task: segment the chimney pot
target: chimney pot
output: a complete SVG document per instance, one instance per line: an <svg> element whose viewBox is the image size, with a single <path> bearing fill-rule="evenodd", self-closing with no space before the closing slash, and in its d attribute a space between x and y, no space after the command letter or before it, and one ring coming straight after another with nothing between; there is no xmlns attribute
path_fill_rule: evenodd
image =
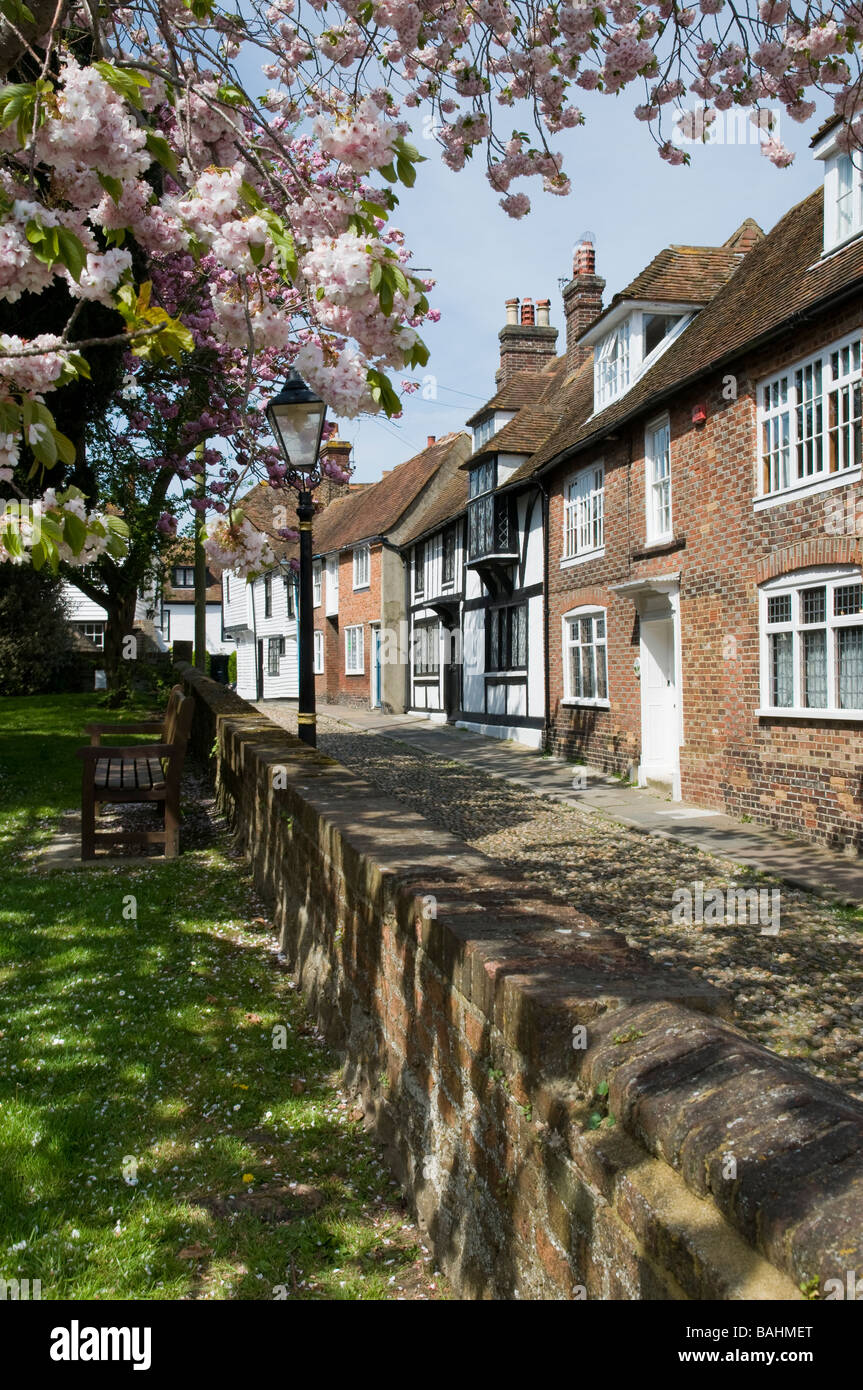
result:
<svg viewBox="0 0 863 1390"><path fill-rule="evenodd" d="M521 324L524 326L533 326L535 322L534 305L531 297L527 297L523 299L521 306Z"/></svg>
<svg viewBox="0 0 863 1390"><path fill-rule="evenodd" d="M537 325L543 327L548 327L550 320L550 300L544 299L537 302L536 308L537 316Z"/></svg>
<svg viewBox="0 0 863 1390"><path fill-rule="evenodd" d="M427 435L427 447L433 446L436 442L436 435Z"/></svg>
<svg viewBox="0 0 863 1390"><path fill-rule="evenodd" d="M573 258L573 278L564 290L563 297L566 326L566 342L567 370L571 372L577 368L589 354L590 349L578 346L578 339L602 312L602 296L606 281L596 275L595 247L592 241L584 236L574 249Z"/></svg>
<svg viewBox="0 0 863 1390"><path fill-rule="evenodd" d="M595 248L592 242L587 240L582 240L575 248L573 259L573 276L595 274Z"/></svg>
<svg viewBox="0 0 863 1390"><path fill-rule="evenodd" d="M505 301L506 315L506 324L517 324L519 311L519 298L512 298Z"/></svg>

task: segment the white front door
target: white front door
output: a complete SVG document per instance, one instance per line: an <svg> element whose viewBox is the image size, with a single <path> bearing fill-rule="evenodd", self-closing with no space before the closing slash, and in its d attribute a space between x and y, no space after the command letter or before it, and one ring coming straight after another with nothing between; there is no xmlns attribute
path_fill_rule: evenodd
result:
<svg viewBox="0 0 863 1390"><path fill-rule="evenodd" d="M381 630L377 623L371 627L371 655L370 688L370 703L372 708L379 708L381 704L381 677L380 644Z"/></svg>
<svg viewBox="0 0 863 1390"><path fill-rule="evenodd" d="M641 628L642 747L639 782L654 780L671 783L676 795L679 776L679 728L678 689L675 655L675 631L673 617L642 619Z"/></svg>

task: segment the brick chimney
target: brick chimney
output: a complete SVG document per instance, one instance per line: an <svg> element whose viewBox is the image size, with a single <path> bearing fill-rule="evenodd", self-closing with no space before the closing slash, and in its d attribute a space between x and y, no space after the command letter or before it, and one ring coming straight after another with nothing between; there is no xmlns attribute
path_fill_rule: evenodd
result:
<svg viewBox="0 0 863 1390"><path fill-rule="evenodd" d="M352 447L350 443L333 436L323 444L321 454L347 472L351 471L351 453ZM325 475L315 491L315 500L326 505L337 497L347 495L350 483L339 483Z"/></svg>
<svg viewBox="0 0 863 1390"><path fill-rule="evenodd" d="M520 302L518 298L506 300L506 323L499 333L500 349L500 366L494 378L498 389L507 384L516 373L526 371L539 372L555 358L558 331L549 324L550 300L539 300L535 307L532 298L526 297Z"/></svg>
<svg viewBox="0 0 863 1390"><path fill-rule="evenodd" d="M606 282L595 273L595 249L591 240L583 239L575 248L573 259L573 277L563 291L564 312L566 321L567 357L567 371L572 372L587 356L589 349L577 347L577 339L594 321L602 311L602 296Z"/></svg>

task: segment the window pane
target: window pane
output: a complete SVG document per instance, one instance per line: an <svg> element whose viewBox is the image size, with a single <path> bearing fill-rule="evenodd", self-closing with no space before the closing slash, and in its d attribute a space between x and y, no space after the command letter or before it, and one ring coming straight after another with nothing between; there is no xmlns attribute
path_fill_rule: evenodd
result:
<svg viewBox="0 0 863 1390"><path fill-rule="evenodd" d="M851 616L863 612L863 584L854 584L839 586L834 590L834 616Z"/></svg>
<svg viewBox="0 0 863 1390"><path fill-rule="evenodd" d="M826 591L824 587L805 589L801 593L801 622L805 624L824 623L826 616Z"/></svg>
<svg viewBox="0 0 863 1390"><path fill-rule="evenodd" d="M607 677L606 654L606 645L603 643L597 645L595 649L596 653L596 689L597 697L603 699L607 698Z"/></svg>
<svg viewBox="0 0 863 1390"><path fill-rule="evenodd" d="M793 703L793 635L790 631L770 635L771 685L771 705L775 707L791 707Z"/></svg>
<svg viewBox="0 0 863 1390"><path fill-rule="evenodd" d="M826 708L827 701L826 632L823 630L803 631L802 638L804 704L808 708Z"/></svg>
<svg viewBox="0 0 863 1390"><path fill-rule="evenodd" d="M579 698L582 694L581 686L580 663L580 649L576 646L570 647L570 689L572 697Z"/></svg>
<svg viewBox="0 0 863 1390"><path fill-rule="evenodd" d="M843 709L863 710L863 627L844 627L836 631L838 674L839 707Z"/></svg>
<svg viewBox="0 0 863 1390"><path fill-rule="evenodd" d="M768 624L791 623L791 594L768 597Z"/></svg>

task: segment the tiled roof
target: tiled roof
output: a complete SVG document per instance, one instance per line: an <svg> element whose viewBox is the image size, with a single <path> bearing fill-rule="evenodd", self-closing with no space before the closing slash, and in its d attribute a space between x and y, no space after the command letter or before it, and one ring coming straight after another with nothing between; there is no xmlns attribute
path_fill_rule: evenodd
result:
<svg viewBox="0 0 863 1390"><path fill-rule="evenodd" d="M642 271L621 291L612 298L611 307L623 300L662 301L703 304L708 302L739 265L739 253L727 247L699 247L680 245L673 245L659 252L647 267Z"/></svg>
<svg viewBox="0 0 863 1390"><path fill-rule="evenodd" d="M465 422L470 427L492 410L516 410L535 401L538 393L544 389L546 375L560 359L553 360L540 371L523 371L515 375Z"/></svg>
<svg viewBox="0 0 863 1390"><path fill-rule="evenodd" d="M416 516L401 539L400 544L409 544L458 516L466 508L468 489L468 478L466 473L457 468L449 479L440 489L435 497L427 506L419 508Z"/></svg>
<svg viewBox="0 0 863 1390"><path fill-rule="evenodd" d="M469 444L468 437L462 432L454 432L443 437L414 457L399 465L375 484L359 493L337 499L314 521L313 532L314 554L322 554L348 546L374 536L385 535L393 529L447 460L461 462Z"/></svg>
<svg viewBox="0 0 863 1390"><path fill-rule="evenodd" d="M190 537L179 537L164 554L165 578L162 588L163 601L189 603L194 603L194 589L189 587L176 587L169 583L176 565L194 566L194 540ZM221 585L219 580L213 580L212 572L208 570L212 582L206 588L206 603L218 603L221 599Z"/></svg>
<svg viewBox="0 0 863 1390"><path fill-rule="evenodd" d="M568 390L561 402L561 422L526 465L528 476L560 454L586 444L641 410L653 408L671 391L726 362L832 296L863 285L863 238L830 257L822 257L823 233L823 192L820 188L786 214L769 235L748 253L734 274L658 361L626 394L597 416L591 416L592 391L585 401L579 391Z"/></svg>

